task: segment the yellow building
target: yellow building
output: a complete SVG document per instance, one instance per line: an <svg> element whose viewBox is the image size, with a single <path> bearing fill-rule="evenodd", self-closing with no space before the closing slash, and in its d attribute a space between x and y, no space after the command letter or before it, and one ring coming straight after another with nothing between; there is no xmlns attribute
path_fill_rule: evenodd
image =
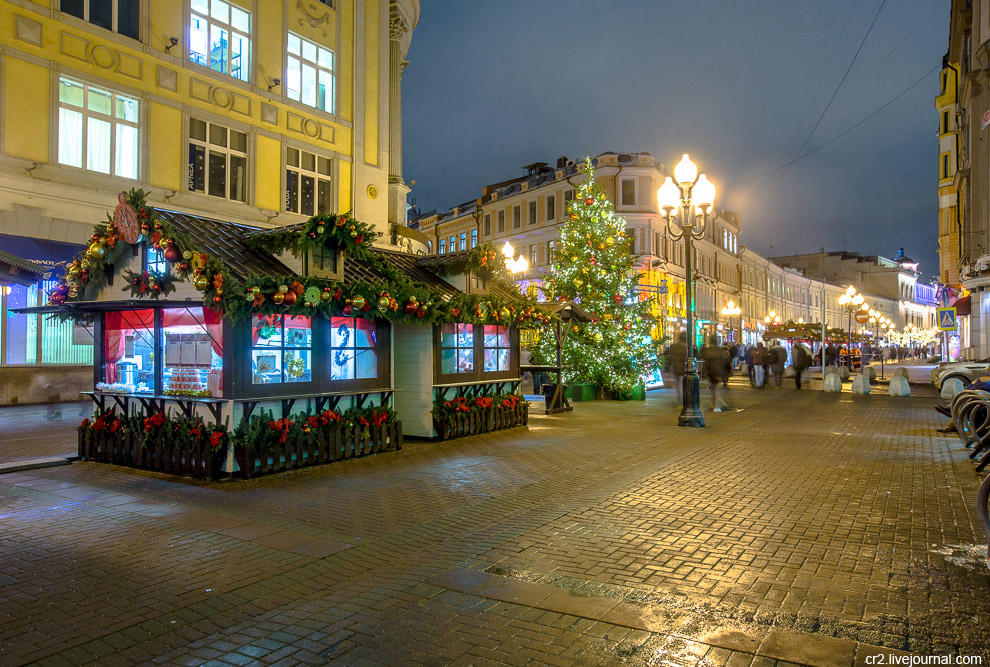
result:
<svg viewBox="0 0 990 667"><path fill-rule="evenodd" d="M183 2L140 0L0 0L0 245L8 249L25 239L84 244L123 190L143 187L156 207L263 227L298 223L316 213L350 211L395 241L404 227L406 186L402 177L400 80L413 30L419 21L420 0L190 0ZM0 365L7 367L46 363L42 339L56 335L42 330L48 324L7 313L9 307L38 304L45 296L37 290L29 295L3 294ZM86 362L70 353L71 363ZM8 398L0 385L0 403Z"/></svg>
<svg viewBox="0 0 990 667"><path fill-rule="evenodd" d="M954 288L959 288L959 260L960 252L959 239L960 223L957 190L955 180L958 163L958 152L960 136L957 118L958 107L959 73L958 63L951 63L947 56L943 61L943 67L940 76L940 92L934 102L939 115L939 133L938 194L939 200L938 223L939 257L940 268L939 281Z"/></svg>

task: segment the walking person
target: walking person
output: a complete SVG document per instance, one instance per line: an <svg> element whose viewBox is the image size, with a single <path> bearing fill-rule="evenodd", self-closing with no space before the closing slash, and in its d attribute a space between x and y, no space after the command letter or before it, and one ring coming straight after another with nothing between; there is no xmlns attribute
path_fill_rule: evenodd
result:
<svg viewBox="0 0 990 667"><path fill-rule="evenodd" d="M754 375L754 363L753 356L754 346L750 345L745 346L743 355L745 364L747 368L747 372L749 381L752 386L756 386Z"/></svg>
<svg viewBox="0 0 990 667"><path fill-rule="evenodd" d="M704 360L708 376L712 395L714 412L722 412L728 405L722 395L723 383L728 374L729 366L726 350L718 346L717 338L713 335L701 352L702 359Z"/></svg>
<svg viewBox="0 0 990 667"><path fill-rule="evenodd" d="M779 341L775 341L774 345L770 349L768 355L768 363L774 379L774 388L779 389L782 385L783 374L786 366L787 354L783 347L780 345Z"/></svg>
<svg viewBox="0 0 990 667"><path fill-rule="evenodd" d="M685 365L687 357L687 340L685 332L681 332L678 336L677 340L668 348L665 358L664 370L670 372L674 377L677 400L676 405L679 406L683 404L683 377L685 373Z"/></svg>
<svg viewBox="0 0 990 667"><path fill-rule="evenodd" d="M797 343L792 351L793 366L795 373L795 385L797 390L801 389L802 374L811 364L811 356L802 343Z"/></svg>
<svg viewBox="0 0 990 667"><path fill-rule="evenodd" d="M765 385L766 376L767 351L762 341L759 341L753 351L752 356L752 363L754 371L754 383L757 388L761 388Z"/></svg>

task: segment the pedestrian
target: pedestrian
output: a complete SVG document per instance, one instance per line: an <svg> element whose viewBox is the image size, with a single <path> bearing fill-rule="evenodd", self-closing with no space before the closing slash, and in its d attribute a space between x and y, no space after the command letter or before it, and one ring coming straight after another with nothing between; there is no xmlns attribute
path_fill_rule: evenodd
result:
<svg viewBox="0 0 990 667"><path fill-rule="evenodd" d="M830 342L825 349L825 366L834 366L836 363L836 349Z"/></svg>
<svg viewBox="0 0 990 667"><path fill-rule="evenodd" d="M729 367L726 350L718 346L717 338L713 336L708 339L708 344L702 349L701 356L705 363L712 395L714 412L721 412L729 406L722 395L722 386L728 373Z"/></svg>
<svg viewBox="0 0 990 667"><path fill-rule="evenodd" d="M683 384L682 379L685 372L685 367L687 356L687 340L686 333L682 332L678 336L677 341L671 345L668 349L665 357L664 370L669 371L674 377L674 382L676 387L677 405L683 404Z"/></svg>
<svg viewBox="0 0 990 667"><path fill-rule="evenodd" d="M768 353L768 364L773 375L774 381L774 388L779 389L782 385L783 374L786 366L787 358L786 350L780 345L779 341L775 341Z"/></svg>
<svg viewBox="0 0 990 667"><path fill-rule="evenodd" d="M738 367L739 346L735 343L731 343L728 348L728 352L731 365L732 369L737 369Z"/></svg>
<svg viewBox="0 0 990 667"><path fill-rule="evenodd" d="M765 385L766 371L767 351L764 346L763 341L759 341L753 351L752 356L752 364L754 372L754 383L757 388L761 388Z"/></svg>
<svg viewBox="0 0 990 667"><path fill-rule="evenodd" d="M797 343L792 351L792 357L795 374L795 385L797 390L801 390L801 384L802 374L811 364L811 356L802 343Z"/></svg>
<svg viewBox="0 0 990 667"><path fill-rule="evenodd" d="M747 370L748 378L751 385L755 386L753 352L755 348L751 345L745 345L743 356Z"/></svg>

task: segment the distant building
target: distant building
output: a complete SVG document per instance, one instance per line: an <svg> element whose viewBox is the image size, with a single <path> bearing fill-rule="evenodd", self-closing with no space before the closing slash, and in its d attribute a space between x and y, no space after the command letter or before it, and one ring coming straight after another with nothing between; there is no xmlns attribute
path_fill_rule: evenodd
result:
<svg viewBox="0 0 990 667"><path fill-rule="evenodd" d="M961 221L956 182L959 162L959 149L960 135L958 117L959 71L958 64L950 61L948 55L943 60L943 66L940 76L940 92L934 101L939 117L938 144L938 199L939 203L938 227L939 277L940 282L955 289L959 288L960 231Z"/></svg>

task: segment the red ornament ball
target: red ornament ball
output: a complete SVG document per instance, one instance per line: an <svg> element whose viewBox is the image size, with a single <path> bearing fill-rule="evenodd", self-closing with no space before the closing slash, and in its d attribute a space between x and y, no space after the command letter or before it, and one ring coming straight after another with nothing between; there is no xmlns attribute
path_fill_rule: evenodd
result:
<svg viewBox="0 0 990 667"><path fill-rule="evenodd" d="M346 305L342 307L342 314L346 316L351 316L353 313L353 308L354 307L349 304Z"/></svg>
<svg viewBox="0 0 990 667"><path fill-rule="evenodd" d="M589 206L593 205L595 200L592 198L586 198L584 201L585 205Z"/></svg>
<svg viewBox="0 0 990 667"><path fill-rule="evenodd" d="M297 296L296 292L292 290L288 290L283 296L283 305L287 306L291 306L296 302Z"/></svg>

